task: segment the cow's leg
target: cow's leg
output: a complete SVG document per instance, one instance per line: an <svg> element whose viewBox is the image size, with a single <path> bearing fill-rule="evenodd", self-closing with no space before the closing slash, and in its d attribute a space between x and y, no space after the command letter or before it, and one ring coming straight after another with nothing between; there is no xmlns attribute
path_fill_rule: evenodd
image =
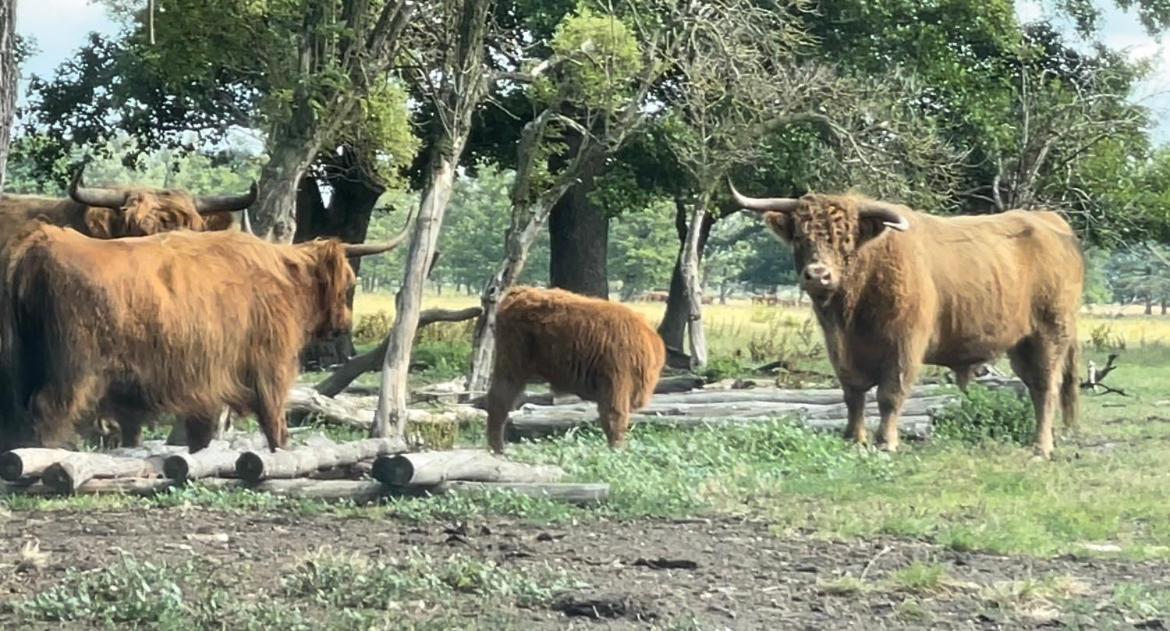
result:
<svg viewBox="0 0 1170 631"><path fill-rule="evenodd" d="M1033 337L1025 340L1008 353L1014 371L1027 387L1034 406L1036 422L1036 432L1034 442L1034 450L1037 456L1046 459L1050 458L1053 448L1052 421L1057 403L1063 367L1061 364L1065 358L1065 353L1058 350L1058 345L1047 339Z"/></svg>
<svg viewBox="0 0 1170 631"><path fill-rule="evenodd" d="M628 395L622 394L617 396L605 397L599 397L600 401L597 406L601 425L606 435L608 444L611 449L617 449L623 447L626 443L626 437L629 425L630 412L628 403L629 399Z"/></svg>
<svg viewBox="0 0 1170 631"><path fill-rule="evenodd" d="M143 426L150 420L151 415L140 411L123 411L118 414L116 418L121 430L121 447L140 447L142 443Z"/></svg>
<svg viewBox="0 0 1170 631"><path fill-rule="evenodd" d="M845 440L851 440L863 445L868 443L867 429L865 423L865 399L868 388L864 388L853 386L843 386L844 402L846 403L848 419L844 434Z"/></svg>
<svg viewBox="0 0 1170 631"><path fill-rule="evenodd" d="M181 422L185 425L186 439L189 453L195 453L208 447L213 439L215 415L201 414L185 417Z"/></svg>
<svg viewBox="0 0 1170 631"><path fill-rule="evenodd" d="M495 375L492 380L487 396L486 406L488 415L487 422L487 436L489 448L495 453L500 454L504 453L504 436L509 414L516 406L525 389L526 377L517 377L513 375Z"/></svg>
<svg viewBox="0 0 1170 631"><path fill-rule="evenodd" d="M974 375L975 369L975 365L967 365L954 368L955 376L955 381L961 392L967 393L969 385Z"/></svg>
<svg viewBox="0 0 1170 631"><path fill-rule="evenodd" d="M881 419L878 431L877 443L880 449L891 452L897 451L899 445L898 422L903 404L909 393L917 376L920 365L903 360L886 372L886 377L878 384L877 397L878 406Z"/></svg>

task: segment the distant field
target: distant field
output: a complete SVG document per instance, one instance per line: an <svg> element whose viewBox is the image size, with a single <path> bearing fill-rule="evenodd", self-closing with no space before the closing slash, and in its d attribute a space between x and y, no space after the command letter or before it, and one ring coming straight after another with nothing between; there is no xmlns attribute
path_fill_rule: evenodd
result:
<svg viewBox="0 0 1170 631"><path fill-rule="evenodd" d="M771 337L797 334L798 330L813 325L804 323L812 317L808 306L798 308L755 305L744 299L730 301L725 305L707 305L704 310L704 318L713 353L717 355L723 350L743 348L745 344ZM1091 305L1084 309L1078 336L1084 343L1103 336L1111 337L1109 345L1116 346L1118 338L1128 348L1170 345L1170 316L1157 315L1145 316L1141 305ZM355 315L359 318L379 311L394 312L394 298L392 294L359 294L355 301ZM478 296L449 293L440 296L429 292L424 298L424 307L463 308L478 304ZM627 304L656 324L661 318L665 308L664 303L634 302Z"/></svg>

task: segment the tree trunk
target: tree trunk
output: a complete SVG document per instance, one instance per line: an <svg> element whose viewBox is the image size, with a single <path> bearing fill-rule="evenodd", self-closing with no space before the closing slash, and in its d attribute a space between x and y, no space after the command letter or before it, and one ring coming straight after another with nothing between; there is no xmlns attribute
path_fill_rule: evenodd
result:
<svg viewBox="0 0 1170 631"><path fill-rule="evenodd" d="M281 135L281 130L277 130L270 141L269 160L262 169L258 186L258 198L250 214L254 234L277 243L292 243L296 232L296 208L300 184L317 152L319 142L307 135L295 134Z"/></svg>
<svg viewBox="0 0 1170 631"><path fill-rule="evenodd" d="M443 70L448 74L440 93L432 95L444 122L436 128L424 191L421 199L402 283L396 299L396 319L388 337L381 382L381 390L370 434L374 437L392 436L403 439L406 428L410 356L421 310L422 294L429 273L445 211L451 195L458 165L471 129L472 114L486 95L484 59L486 24L490 0L464 0L451 27L458 36L457 47L448 54Z"/></svg>
<svg viewBox="0 0 1170 631"><path fill-rule="evenodd" d="M604 210L593 204L589 197L595 186L595 178L605 164L602 155L584 164L578 181L554 206L549 218L548 228L550 240L550 285L584 295L607 299L609 295L607 267L607 254L609 219ZM581 140L575 136L569 140L570 151L577 152Z"/></svg>
<svg viewBox="0 0 1170 631"><path fill-rule="evenodd" d="M4 191L11 134L19 77L16 57L15 12L16 5L15 0L0 0L0 192Z"/></svg>
<svg viewBox="0 0 1170 631"><path fill-rule="evenodd" d="M1145 298L1145 315L1152 315L1153 311L1153 299L1151 294L1147 294Z"/></svg>
<svg viewBox="0 0 1170 631"><path fill-rule="evenodd" d="M667 347L682 351L685 346L684 339L689 311L682 269L683 252L688 231L685 202L676 199L676 231L680 242L679 251L672 274L666 310L658 330ZM711 214L705 214L699 235L697 254L701 262L706 243L716 219Z"/></svg>
<svg viewBox="0 0 1170 631"><path fill-rule="evenodd" d="M1160 302L1161 315L1166 315L1168 308L1168 302L1166 298L1162 298Z"/></svg>
<svg viewBox="0 0 1170 631"><path fill-rule="evenodd" d="M702 318L701 290L699 274L700 258L699 254L702 229L707 212L705 211L706 196L697 201L693 209L681 257L681 274L687 300L687 310L688 327L691 355L691 368L695 370L704 367L707 362L707 350Z"/></svg>
<svg viewBox="0 0 1170 631"><path fill-rule="evenodd" d="M501 267L486 286L481 298L483 312L477 322L473 340L472 367L468 382L467 391L474 393L486 391L489 380L494 353L495 329L498 302L523 270L530 249L550 209L540 209L530 215L527 211L513 208L513 224L508 229L505 246L505 259ZM529 217L527 224L517 226L517 217Z"/></svg>
<svg viewBox="0 0 1170 631"><path fill-rule="evenodd" d="M336 167L329 181L333 190L329 205L324 206L317 182L313 177L303 177L297 204L295 242L307 241L320 237L336 237L347 243L361 243L365 241L373 210L385 188L373 179L365 169L352 164L346 168ZM356 354L350 333L346 333L331 338L311 340L302 352L301 361L304 370L323 370L343 363ZM356 275L360 272L361 258L349 258L350 265ZM353 307L354 291L350 290L347 298L348 306ZM347 161L348 149L341 160Z"/></svg>

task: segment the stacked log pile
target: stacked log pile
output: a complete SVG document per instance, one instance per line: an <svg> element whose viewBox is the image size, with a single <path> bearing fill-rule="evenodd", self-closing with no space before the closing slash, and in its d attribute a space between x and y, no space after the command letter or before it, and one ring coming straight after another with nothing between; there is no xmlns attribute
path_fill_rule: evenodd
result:
<svg viewBox="0 0 1170 631"><path fill-rule="evenodd" d="M104 453L32 448L14 450L0 454L0 494L60 495L116 493L149 496L191 483L218 489L247 489L290 498L366 502L392 496L429 496L445 494L475 494L503 490L586 506L606 499L609 485L563 483L564 471L558 467L512 462L480 450L407 453L407 444L395 439L366 439L339 444L319 435L294 448L273 453L265 447L262 436L237 436L231 441L214 441L210 447L193 454L185 449L150 440L143 448L114 450Z"/></svg>

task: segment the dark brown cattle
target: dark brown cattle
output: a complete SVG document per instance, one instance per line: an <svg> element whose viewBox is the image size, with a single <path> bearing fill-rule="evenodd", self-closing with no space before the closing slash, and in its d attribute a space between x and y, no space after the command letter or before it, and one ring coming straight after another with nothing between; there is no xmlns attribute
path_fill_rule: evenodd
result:
<svg viewBox="0 0 1170 631"><path fill-rule="evenodd" d="M345 298L355 279L346 257L384 252L395 244L346 245L332 239L292 245L272 244L244 232L207 233L184 231L112 240L93 239L74 230L32 222L9 243L3 256L4 290L0 308L0 396L7 396L0 425L0 449L29 445L62 446L79 422L102 415L118 420L125 444L137 444L144 418L171 413L184 422L191 451L207 446L213 423L225 406L238 414L255 413L273 451L287 442L283 405L298 371L298 354L310 336L349 330L352 317Z"/></svg>
<svg viewBox="0 0 1170 631"><path fill-rule="evenodd" d="M665 361L665 346L661 338L642 316L623 305L558 289L515 287L506 294L499 306L496 325L496 351L487 402L489 447L497 453L504 453L504 432L510 411L516 408L528 379L536 377L548 382L555 394L571 393L597 404L600 420L612 449L624 444L630 413L649 404Z"/></svg>
<svg viewBox="0 0 1170 631"><path fill-rule="evenodd" d="M849 418L846 436L865 443L864 406L866 392L875 385L881 418L878 441L892 451L898 446L897 420L903 403L923 363L951 368L965 385L976 367L1007 353L1014 370L1029 389L1037 417L1036 452L1047 459L1053 450L1052 421L1058 399L1066 426L1075 426L1078 402L1076 325L1082 295L1084 264L1079 242L1068 223L1055 212L1014 210L990 216L937 217L858 196L808 194L800 198L755 199L742 195L731 186L737 205L762 214L766 224L783 241L792 245L797 270L823 331L830 360L843 387Z"/></svg>
<svg viewBox="0 0 1170 631"><path fill-rule="evenodd" d="M69 187L69 197L65 199L23 195L0 195L0 241L16 233L29 221L37 219L53 225L72 228L88 236L105 239L132 236L144 236L178 229L203 230L225 230L232 225L231 212L247 208L255 201L257 194L255 182L248 193L238 195L194 197L184 191L135 187L111 189L83 187L81 183L82 173L79 169Z"/></svg>

